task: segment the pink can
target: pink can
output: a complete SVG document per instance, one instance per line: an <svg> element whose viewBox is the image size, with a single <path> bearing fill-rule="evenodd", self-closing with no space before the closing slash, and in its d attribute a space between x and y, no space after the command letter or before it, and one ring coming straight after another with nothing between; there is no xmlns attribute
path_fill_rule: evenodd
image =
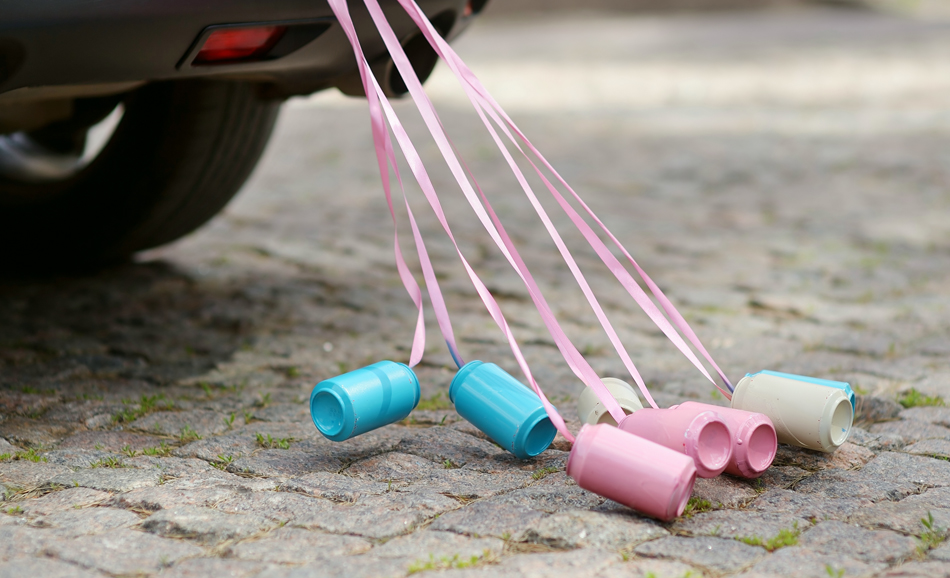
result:
<svg viewBox="0 0 950 578"><path fill-rule="evenodd" d="M771 466L777 451L777 433L769 417L763 414L725 407L715 407L715 411L728 425L733 437L733 453L725 471L730 474L747 478L758 478Z"/></svg>
<svg viewBox="0 0 950 578"><path fill-rule="evenodd" d="M696 475L696 468L692 459L682 454L607 424L583 425L571 450L566 470L580 487L662 521L668 521L682 514L691 494Z"/></svg>
<svg viewBox="0 0 950 578"><path fill-rule="evenodd" d="M709 478L717 476L725 470L732 458L733 448L732 435L726 423L716 412L719 408L692 402L687 402L667 409L643 409L629 415L617 426L622 430L644 438L690 457L694 460L698 477Z"/></svg>

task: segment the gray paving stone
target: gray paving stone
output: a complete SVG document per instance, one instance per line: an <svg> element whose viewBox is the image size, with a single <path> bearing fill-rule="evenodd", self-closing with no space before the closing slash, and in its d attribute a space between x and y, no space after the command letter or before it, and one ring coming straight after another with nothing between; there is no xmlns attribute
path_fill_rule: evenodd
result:
<svg viewBox="0 0 950 578"><path fill-rule="evenodd" d="M0 562L32 555L40 552L45 546L49 539L45 532L19 524L13 523L0 525Z"/></svg>
<svg viewBox="0 0 950 578"><path fill-rule="evenodd" d="M152 512L160 510L191 506L198 507L209 507L241 494L239 488L230 487L222 485L202 488L181 488L174 484L165 484L160 486L137 489L116 495L108 502L110 506Z"/></svg>
<svg viewBox="0 0 950 578"><path fill-rule="evenodd" d="M911 384L913 388L927 395L934 395L943 397L950 400L950 372L946 371L936 371L930 373L922 379Z"/></svg>
<svg viewBox="0 0 950 578"><path fill-rule="evenodd" d="M96 571L86 569L75 565L52 559L44 558L30 558L24 557L0 564L0 578L21 578L29 576L47 578L105 578L106 575Z"/></svg>
<svg viewBox="0 0 950 578"><path fill-rule="evenodd" d="M126 447L138 451L159 445L160 440L150 436L124 431L81 431L66 438L59 443L58 449L71 449L94 450L98 449L109 452L120 452Z"/></svg>
<svg viewBox="0 0 950 578"><path fill-rule="evenodd" d="M910 480L914 483L924 486L938 487L950 485L950 461L909 455L891 452L886 452L881 454L869 463L861 472L867 476L893 476L893 472L901 472L901 478Z"/></svg>
<svg viewBox="0 0 950 578"><path fill-rule="evenodd" d="M14 454L18 451L18 447L14 446L1 437L0 439L0 455L5 454Z"/></svg>
<svg viewBox="0 0 950 578"><path fill-rule="evenodd" d="M693 496L708 501L715 506L735 508L743 505L749 502L757 496L757 491L746 482L727 476L719 476L715 478L696 478L693 489Z"/></svg>
<svg viewBox="0 0 950 578"><path fill-rule="evenodd" d="M49 493L39 497L25 500L18 503L24 514L28 516L46 516L56 512L99 505L104 503L111 498L111 493L81 487L77 488L73 487Z"/></svg>
<svg viewBox="0 0 950 578"><path fill-rule="evenodd" d="M55 535L59 537L71 537L104 533L115 529L130 527L136 525L141 521L139 517L133 513L125 510L97 507L80 509L64 510L37 518L34 522L37 526L52 528Z"/></svg>
<svg viewBox="0 0 950 578"><path fill-rule="evenodd" d="M927 553L928 559L937 560L944 562L950 562L950 542L945 542Z"/></svg>
<svg viewBox="0 0 950 578"><path fill-rule="evenodd" d="M950 529L950 488L935 488L918 495L912 495L898 502L881 502L859 510L850 518L850 522L866 527L885 528L912 535L918 535L925 530L921 520L926 519L929 512L934 518L934 526L945 530Z"/></svg>
<svg viewBox="0 0 950 578"><path fill-rule="evenodd" d="M499 564L486 566L474 569L452 572L456 576L467 578L479 576L497 576L507 578L519 577L528 578L543 578L555 575L562 575L580 578L591 578L603 575L609 569L620 565L622 560L616 553L592 548L586 548L567 552L519 555L503 559Z"/></svg>
<svg viewBox="0 0 950 578"><path fill-rule="evenodd" d="M309 473L318 472L336 473L343 469L347 463L346 458L301 451L273 449L260 451L252 456L236 459L227 466L227 471L235 473L267 477L294 476L301 476Z"/></svg>
<svg viewBox="0 0 950 578"><path fill-rule="evenodd" d="M656 523L638 516L615 513L603 513L580 510L554 514L541 520L513 538L517 541L535 543L556 549L597 548L613 551L629 551L639 544L669 535L669 532Z"/></svg>
<svg viewBox="0 0 950 578"><path fill-rule="evenodd" d="M929 439L915 443L904 448L904 451L911 454L933 457L950 458L950 440L938 439Z"/></svg>
<svg viewBox="0 0 950 578"><path fill-rule="evenodd" d="M881 578L946 578L950 577L950 565L944 562L934 561L916 561L906 563L896 568L893 568L877 575Z"/></svg>
<svg viewBox="0 0 950 578"><path fill-rule="evenodd" d="M230 457L236 459L250 455L255 451L261 449L254 435L221 435L191 442L172 451L173 455L183 458L197 458L211 462L218 462L222 460L219 456Z"/></svg>
<svg viewBox="0 0 950 578"><path fill-rule="evenodd" d="M312 520L332 511L333 505L330 501L288 492L265 491L265 492L244 493L230 497L216 503L216 509L225 512L260 516L278 523L285 523L299 520Z"/></svg>
<svg viewBox="0 0 950 578"><path fill-rule="evenodd" d="M895 501L917 492L920 484L906 476L896 478L892 475L883 475L877 468L873 473L878 475L868 475L867 468L863 471L835 470L823 470L803 480L794 486L794 491L829 499L865 499L874 502L885 500Z"/></svg>
<svg viewBox="0 0 950 578"><path fill-rule="evenodd" d="M383 494L391 488L389 484L359 479L339 474L324 472L316 472L288 480L280 485L280 491L294 492L338 502L355 502L362 496Z"/></svg>
<svg viewBox="0 0 950 578"><path fill-rule="evenodd" d="M852 428L848 442L865 447L875 452L888 451L899 451L905 446L904 438L897 434L885 434L883 433L873 434L862 428L856 426Z"/></svg>
<svg viewBox="0 0 950 578"><path fill-rule="evenodd" d="M870 396L858 395L855 401L855 422L872 423L890 420L897 417L903 408L898 403L891 399L875 396Z"/></svg>
<svg viewBox="0 0 950 578"><path fill-rule="evenodd" d="M29 489L43 486L49 484L58 476L71 471L67 466L40 462L36 463L26 460L16 460L12 461L0 462L0 480L8 485L20 488Z"/></svg>
<svg viewBox="0 0 950 578"><path fill-rule="evenodd" d="M511 537L517 535L527 528L539 522L545 516L542 512L522 506L484 501L478 501L466 507L443 514L436 519L430 527L434 530L441 530L476 536Z"/></svg>
<svg viewBox="0 0 950 578"><path fill-rule="evenodd" d="M819 452L786 445L779 445L774 464L776 466L794 466L805 470L816 471L827 469L850 469L859 468L874 458L874 453L868 449L849 442L846 442L835 451L830 453Z"/></svg>
<svg viewBox="0 0 950 578"><path fill-rule="evenodd" d="M398 452L416 455L436 463L442 463L448 460L460 467L467 465L481 471L491 472L497 469L500 465L509 461L510 454L493 444L445 427L433 427L413 430L413 434L400 441L395 448Z"/></svg>
<svg viewBox="0 0 950 578"><path fill-rule="evenodd" d="M670 558L692 565L704 567L716 572L734 573L751 566L767 554L764 549L732 540L710 537L687 538L678 536L672 536L640 545L633 551L638 555L651 557Z"/></svg>
<svg viewBox="0 0 950 578"><path fill-rule="evenodd" d="M701 578L703 574L698 568L676 561L660 559L642 558L633 558L623 563L611 565L602 571L599 575L604 578L680 578L685 576Z"/></svg>
<svg viewBox="0 0 950 578"><path fill-rule="evenodd" d="M449 532L423 530L412 534L395 538L373 549L372 556L384 559L402 559L407 567L413 563L425 563L430 557L436 559L457 557L462 560L486 556L492 558L501 556L504 546L504 541L494 538L472 538Z"/></svg>
<svg viewBox="0 0 950 578"><path fill-rule="evenodd" d="M325 559L296 568L277 567L266 570L259 574L254 578L403 578L407 575L404 561L395 559L381 559L367 555L350 557Z"/></svg>
<svg viewBox="0 0 950 578"><path fill-rule="evenodd" d="M688 519L684 518L677 521L672 528L677 534L684 533L700 536L712 536L727 538L760 537L765 540L773 538L782 530L793 530L804 531L812 526L808 520L786 514L725 510L700 513Z"/></svg>
<svg viewBox="0 0 950 578"><path fill-rule="evenodd" d="M126 468L96 468L62 473L52 478L51 483L67 487L84 487L107 492L126 492L140 488L158 485L161 479L161 472L154 470L146 470Z"/></svg>
<svg viewBox="0 0 950 578"><path fill-rule="evenodd" d="M800 493L788 490L776 489L765 492L750 505L750 509L762 512L782 514L808 520L847 519L855 513L872 506L871 500L864 498L826 498L820 495Z"/></svg>
<svg viewBox="0 0 950 578"><path fill-rule="evenodd" d="M282 527L267 534L259 540L244 541L230 548L228 555L236 558L276 564L304 564L322 559L355 555L367 552L372 548L372 544L364 539L353 536L337 535L291 527Z"/></svg>
<svg viewBox="0 0 950 578"><path fill-rule="evenodd" d="M836 574L843 570L843 576L850 578L865 578L874 576L886 568L886 564L874 563L866 563L852 558L840 551L833 554L822 554L800 546L782 548L773 553L766 559L752 567L752 573L780 576L792 576L804 578L829 578L828 567Z"/></svg>
<svg viewBox="0 0 950 578"><path fill-rule="evenodd" d="M889 531L870 531L839 521L824 521L803 533L798 541L800 545L815 552L831 555L836 555L846 551L848 556L867 563L882 562L888 564L898 563L915 555L917 551L917 540Z"/></svg>
<svg viewBox="0 0 950 578"><path fill-rule="evenodd" d="M950 408L946 407L928 406L914 407L903 410L898 416L903 420L931 423L946 427L950 427Z"/></svg>
<svg viewBox="0 0 950 578"><path fill-rule="evenodd" d="M803 479L807 477L813 473L795 466L773 466L768 469L758 478L752 482L756 488L757 492L767 491L775 489L786 489L790 488Z"/></svg>
<svg viewBox="0 0 950 578"><path fill-rule="evenodd" d="M383 539L409 533L436 516L459 507L459 502L439 494L391 492L380 496L370 496L354 504L334 504L329 511L314 515L299 516L293 523L302 527L321 529L329 532L352 534L370 538Z"/></svg>
<svg viewBox="0 0 950 578"><path fill-rule="evenodd" d="M950 439L950 429L939 425L916 421L899 420L873 424L869 429L870 432L876 434L885 434L898 435L907 443L911 443L923 440L934 439Z"/></svg>
<svg viewBox="0 0 950 578"><path fill-rule="evenodd" d="M25 448L34 447L48 447L56 444L74 432L80 426L70 423L46 423L33 419L17 417L11 417L0 424L0 436L17 445Z"/></svg>
<svg viewBox="0 0 950 578"><path fill-rule="evenodd" d="M176 540L172 540L137 531L126 529L120 529L103 534L51 541L44 549L49 554L64 561L103 571L110 574L127 575L154 573L182 559L200 556L204 551L195 545Z"/></svg>
<svg viewBox="0 0 950 578"><path fill-rule="evenodd" d="M73 449L60 449L42 453L48 463L62 465L72 469L93 467L94 464L101 463L105 460L115 460L121 463L123 459L122 455L104 451L95 450Z"/></svg>
<svg viewBox="0 0 950 578"><path fill-rule="evenodd" d="M224 420L229 416L222 413L204 410L188 410L186 411L163 411L150 414L136 420L129 425L130 429L161 435L179 436L188 428L198 435L203 437L222 433L229 430Z"/></svg>
<svg viewBox="0 0 950 578"><path fill-rule="evenodd" d="M214 544L229 540L237 540L249 537L275 527L276 523L257 515L225 513L212 508L182 507L158 511L144 520L141 525L144 530L161 536L189 538L205 544Z"/></svg>
<svg viewBox="0 0 950 578"><path fill-rule="evenodd" d="M551 482L544 484L538 483L526 488L514 490L508 493L486 499L491 503L522 506L548 513L552 513L578 509L591 509L600 505L605 502L604 498L580 488L563 474L554 474L544 479Z"/></svg>
<svg viewBox="0 0 950 578"><path fill-rule="evenodd" d="M211 577L242 578L249 578L258 574L267 567L262 564L248 561L216 558L195 558L182 561L169 568L165 569L157 575L163 578L204 578Z"/></svg>
<svg viewBox="0 0 950 578"><path fill-rule="evenodd" d="M410 483L428 491L460 497L468 500L494 496L524 486L533 480L529 473L520 471L509 472L503 471L488 474L466 467L458 468L450 462L436 464L418 456L396 452L389 452L382 455L366 459L351 466L346 470L347 475L371 479L380 482Z"/></svg>

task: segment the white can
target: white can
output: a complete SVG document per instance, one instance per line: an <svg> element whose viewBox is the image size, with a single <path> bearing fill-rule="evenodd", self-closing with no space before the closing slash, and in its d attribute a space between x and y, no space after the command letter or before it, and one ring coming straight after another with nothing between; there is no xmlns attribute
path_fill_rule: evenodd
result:
<svg viewBox="0 0 950 578"><path fill-rule="evenodd" d="M846 441L850 433L854 417L853 408L846 392L841 388L824 385L814 378L769 372L746 375L736 386L732 401L733 408L767 415L773 423L779 443L798 446L825 452L832 452Z"/></svg>
<svg viewBox="0 0 950 578"><path fill-rule="evenodd" d="M595 425L600 423L617 426L617 422L613 419L592 389L585 386L578 399L578 416L581 422L591 425ZM607 377L602 379L602 382L624 412L628 415L644 407L632 386L620 379Z"/></svg>

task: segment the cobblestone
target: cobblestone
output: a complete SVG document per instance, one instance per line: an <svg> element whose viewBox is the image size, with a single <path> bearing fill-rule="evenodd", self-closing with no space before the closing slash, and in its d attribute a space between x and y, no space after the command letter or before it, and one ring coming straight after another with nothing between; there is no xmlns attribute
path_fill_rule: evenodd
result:
<svg viewBox="0 0 950 578"><path fill-rule="evenodd" d="M266 520L265 517L246 514L230 514L210 508L180 507L156 512L142 522L142 528L155 534L167 537L175 537L190 538L204 544L214 544L229 540L237 540L249 537L275 527L276 523Z"/></svg>
<svg viewBox="0 0 950 578"><path fill-rule="evenodd" d="M556 549L570 549L591 547L614 551L629 551L639 544L669 535L669 532L654 522L633 516L612 513L608 514L580 510L553 514L514 538L518 541L536 543Z"/></svg>
<svg viewBox="0 0 950 578"><path fill-rule="evenodd" d="M639 555L655 557L672 558L693 565L701 566L716 572L734 573L750 566L766 555L765 550L733 540L710 537L689 538L674 536L643 544L634 550Z"/></svg>
<svg viewBox="0 0 950 578"><path fill-rule="evenodd" d="M203 553L202 549L192 544L163 538L137 531L122 529L94 536L87 536L65 540L55 540L45 547L44 551L59 559L86 567L100 570L110 574L125 575L143 573L154 573L182 559L199 556Z"/></svg>
<svg viewBox="0 0 950 578"><path fill-rule="evenodd" d="M382 359L405 361L416 314L392 264L392 225L380 192L364 103L328 92L287 103L266 156L241 195L199 233L106 270L57 279L0 279L0 576L244 576L256 578L450 576L711 577L947 576L948 545L917 549L932 515L937 542L950 528L950 409L937 405L905 408L911 389L950 402L950 253L947 82L950 45L946 22L905 19L879 12L806 10L664 17L545 14L519 20L479 20L457 47L504 106L677 304L730 378L765 368L849 381L859 393L850 441L832 455L781 446L774 467L754 481L723 476L696 481L690 515L663 525L579 488L564 472L571 445L563 436L533 460L517 460L460 417L446 398L455 367L429 314L425 357L416 368L424 402L406 420L337 444L322 438L309 419L307 402L313 383ZM457 146L473 168L568 333L599 374L630 378L512 180L442 66L427 85ZM466 207L431 146L418 141L462 249L497 297L534 372L573 432L580 382L564 363L525 291ZM560 214L551 214L661 406L691 400L722 405L727 403L642 315ZM465 357L495 362L521 379L505 342L486 315L439 224L424 210L416 211ZM767 542L797 524L797 543L770 551L741 541ZM413 115L404 115L410 134L425 130Z"/></svg>
<svg viewBox="0 0 950 578"><path fill-rule="evenodd" d="M318 560L361 554L371 550L372 544L359 537L336 535L290 527L281 527L258 540L242 542L230 548L229 555L243 559L270 563L289 564L304 564Z"/></svg>

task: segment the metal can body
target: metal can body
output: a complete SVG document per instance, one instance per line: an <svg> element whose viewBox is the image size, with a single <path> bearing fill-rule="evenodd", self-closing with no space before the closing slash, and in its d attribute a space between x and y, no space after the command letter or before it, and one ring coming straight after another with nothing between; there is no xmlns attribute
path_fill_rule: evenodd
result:
<svg viewBox="0 0 950 578"><path fill-rule="evenodd" d="M678 452L606 424L583 425L572 448L567 465L567 472L582 488L664 521L669 521L683 513L697 475L693 460Z"/></svg>
<svg viewBox="0 0 950 578"><path fill-rule="evenodd" d="M697 473L700 477L709 478L717 476L723 472L732 458L733 444L731 432L726 424L715 411L715 407L692 402L688 402L666 409L646 408L629 415L620 423L619 429L641 437L688 456L694 460Z"/></svg>
<svg viewBox="0 0 950 578"><path fill-rule="evenodd" d="M821 385L838 389L845 393L846 396L851 404L852 409L856 408L856 395L849 383L810 377L767 370L763 370L755 374L751 374L753 377L759 375L767 375L784 378Z"/></svg>
<svg viewBox="0 0 950 578"><path fill-rule="evenodd" d="M418 403L421 395L419 383L415 373L406 365L391 361L382 361L318 383L312 392L310 400L311 416L316 427L324 436L333 441L343 441L350 438L406 418Z"/></svg>
<svg viewBox="0 0 950 578"><path fill-rule="evenodd" d="M585 386L578 399L578 416L581 422L592 425L600 423L617 426L616 422L606 409L593 390ZM637 394L631 386L620 379L610 377L601 379L604 385L623 410L627 415L644 408Z"/></svg>
<svg viewBox="0 0 950 578"><path fill-rule="evenodd" d="M539 397L533 392L495 364L478 361L471 361L458 371L450 387L449 396L459 414L486 434L500 446L522 459L533 457L544 451L551 444L557 432L547 415Z"/></svg>
<svg viewBox="0 0 950 578"><path fill-rule="evenodd" d="M764 372L745 376L736 386L732 401L732 408L765 414L773 422L778 442L826 452L833 451L847 440L853 421L853 408L847 395L841 388L824 385L810 378L797 379L789 374L776 375Z"/></svg>
<svg viewBox="0 0 950 578"><path fill-rule="evenodd" d="M716 413L727 423L732 434L733 448L732 457L724 472L746 478L758 478L771 466L777 451L777 434L771 421L766 415L737 409L715 406Z"/></svg>

